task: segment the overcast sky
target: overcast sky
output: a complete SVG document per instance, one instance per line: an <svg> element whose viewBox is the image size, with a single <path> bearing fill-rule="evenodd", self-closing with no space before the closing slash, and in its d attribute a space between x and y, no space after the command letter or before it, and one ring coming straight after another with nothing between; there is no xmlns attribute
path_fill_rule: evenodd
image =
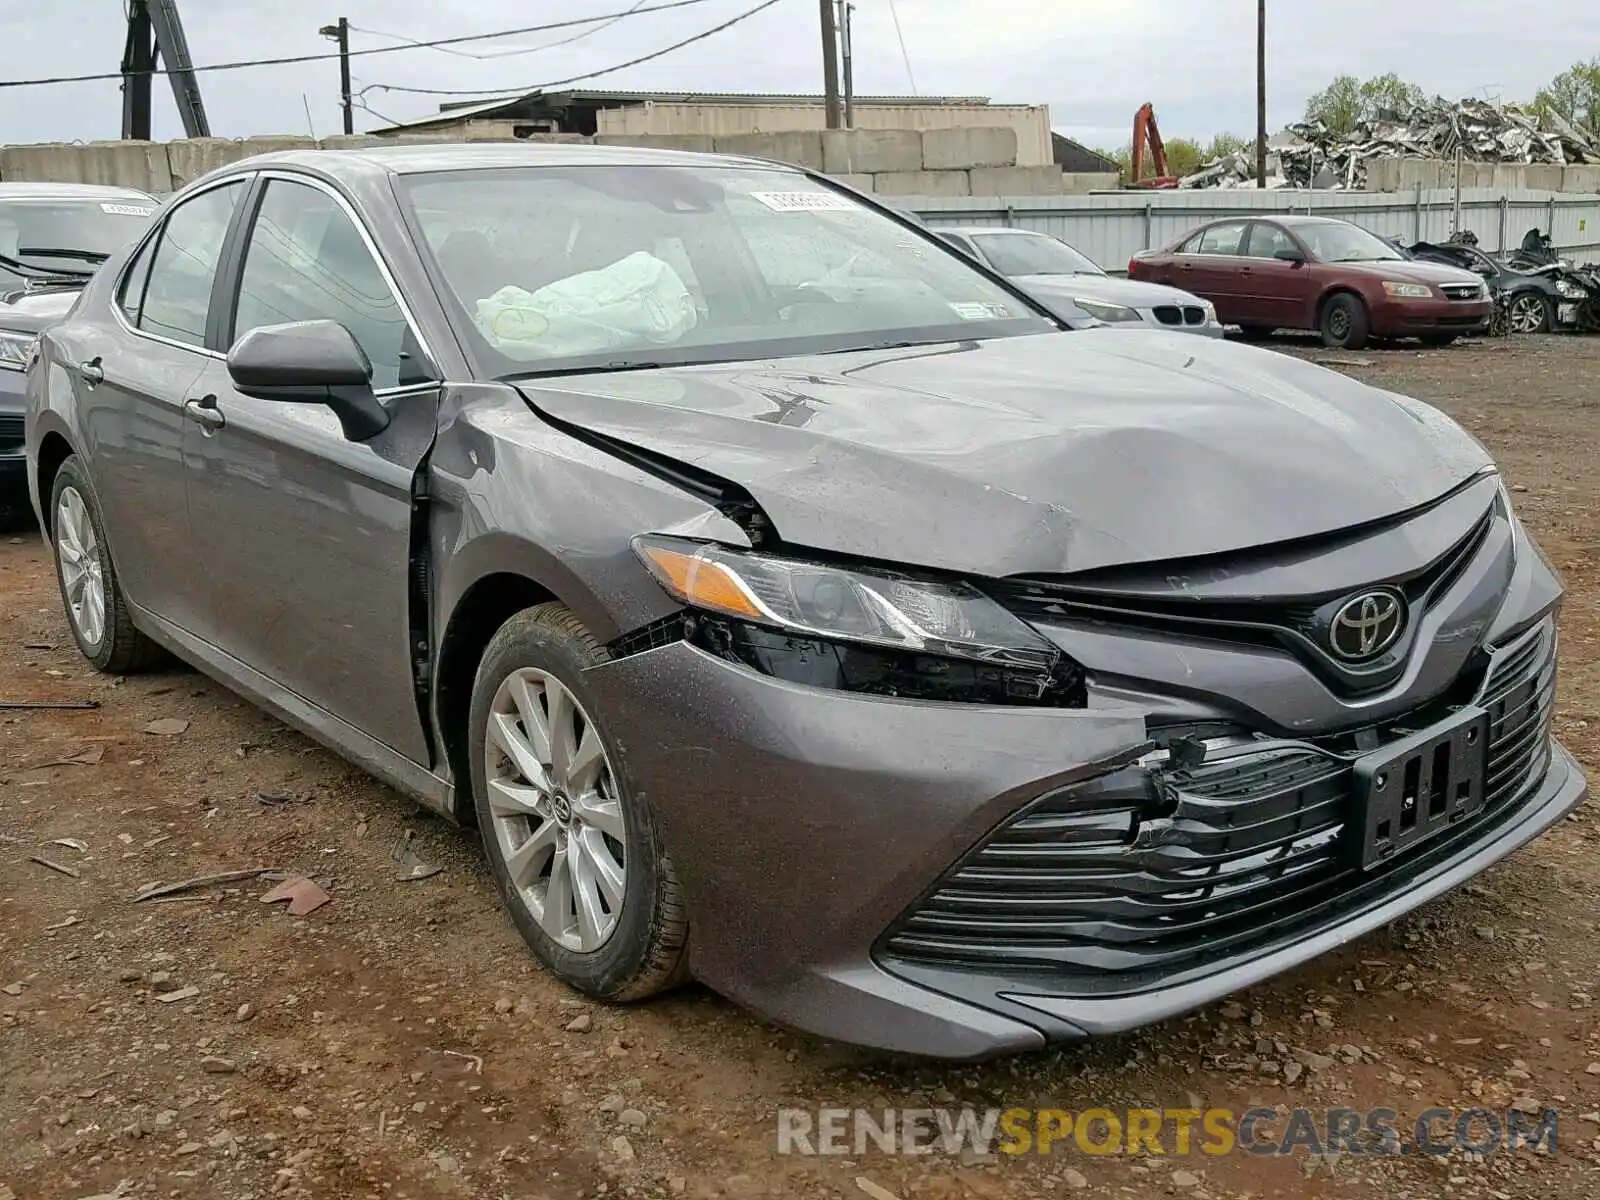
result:
<svg viewBox="0 0 1600 1200"><path fill-rule="evenodd" d="M896 0L916 91L926 94L984 95L998 102L1049 104L1053 127L1093 145L1112 147L1127 142L1134 110L1153 101L1165 135L1204 138L1217 131L1250 132L1254 121L1254 0ZM1273 130L1301 115L1305 98L1337 74L1401 73L1432 93L1522 100L1573 60L1600 54L1600 5L1591 0L1545 0L1518 15L1511 0L1344 0L1335 6L1300 0L1269 0L1269 120ZM179 0L196 64L331 51L317 29L344 13L356 28L422 40L626 9L636 0L469 0ZM578 29L468 44L451 53L421 48L353 60L355 83L462 89L528 87L609 67L710 27L753 6L758 0L706 0L678 11L633 16L563 46L538 48ZM779 0L771 8L716 36L658 60L574 86L597 88L796 92L820 91L818 0ZM222 136L339 131L337 64L333 61L201 74L200 82L213 133ZM39 5L7 4L4 79L117 70L125 36L121 0L55 0ZM120 133L120 85L106 81L0 91L0 143L104 139ZM905 94L914 90L886 0L854 0L857 94ZM364 101L386 118L401 119L433 111L443 97L370 89ZM183 136L169 88L157 79L155 137ZM357 31L353 50L396 44L394 39ZM386 123L372 112L357 112L357 130Z"/></svg>

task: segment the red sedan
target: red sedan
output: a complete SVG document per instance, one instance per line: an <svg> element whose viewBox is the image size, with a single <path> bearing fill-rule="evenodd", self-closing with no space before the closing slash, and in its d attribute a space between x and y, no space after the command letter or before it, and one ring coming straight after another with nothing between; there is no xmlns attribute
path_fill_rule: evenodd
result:
<svg viewBox="0 0 1600 1200"><path fill-rule="evenodd" d="M1129 264L1129 277L1179 287L1213 302L1222 323L1239 326L1247 336L1260 336L1280 328L1316 330L1328 346L1357 350L1370 339L1416 337L1429 344L1442 345L1487 327L1493 303L1482 280L1471 272L1438 264L1411 260L1386 241L1349 222L1324 217L1275 215L1261 218L1227 218L1201 227L1165 248L1137 253Z"/></svg>

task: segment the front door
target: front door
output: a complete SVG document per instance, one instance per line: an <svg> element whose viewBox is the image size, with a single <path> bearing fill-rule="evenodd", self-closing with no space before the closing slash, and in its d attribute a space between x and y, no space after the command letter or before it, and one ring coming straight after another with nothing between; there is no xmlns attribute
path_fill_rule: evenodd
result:
<svg viewBox="0 0 1600 1200"><path fill-rule="evenodd" d="M75 392L83 437L79 451L86 457L120 583L132 603L186 630L193 628L201 610L202 571L190 535L182 454L185 403L206 366L216 360L204 343L217 268L226 236L246 183L237 180L192 196L172 210L130 263L120 283L115 314L109 322L63 322L60 334L68 382Z"/></svg>
<svg viewBox="0 0 1600 1200"><path fill-rule="evenodd" d="M1286 230L1275 223L1259 221L1251 224L1245 249L1249 264L1245 293L1241 298L1239 321L1265 328L1297 328L1306 326L1314 298L1315 284L1307 262L1291 262L1275 257L1280 250L1304 252Z"/></svg>
<svg viewBox="0 0 1600 1200"><path fill-rule="evenodd" d="M197 387L201 412L189 425L184 446L195 547L207 566L208 608L204 637L254 671L414 762L429 764L413 678L410 594L414 480L435 436L439 390L390 282L350 209L323 185L274 175L263 182L240 255L236 307L223 342L263 325L314 319L335 319L351 331L374 365L374 389L392 416L388 429L366 442L347 441L334 414L320 403L256 400L234 390L224 361L212 362Z"/></svg>

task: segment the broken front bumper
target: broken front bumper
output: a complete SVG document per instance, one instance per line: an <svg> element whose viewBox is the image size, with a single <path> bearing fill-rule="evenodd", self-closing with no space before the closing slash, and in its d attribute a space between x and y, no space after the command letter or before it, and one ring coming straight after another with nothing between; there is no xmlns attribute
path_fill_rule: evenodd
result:
<svg viewBox="0 0 1600 1200"><path fill-rule="evenodd" d="M774 1019L829 1038L936 1057L979 1058L1142 1024L1201 1005L1315 956L1394 918L1460 883L1538 835L1584 798L1585 782L1572 760L1547 737L1548 708L1520 745L1529 752L1517 790L1458 830L1424 843L1382 871L1343 879L1304 908L1261 919L1259 929L1217 931L1222 950L1100 970L1067 954L1052 966L1034 954L1006 955L1006 945L1049 917L1042 896L1085 886L1084 879L1034 878L995 909L961 872L1054 798L1089 795L1149 751L1143 715L1133 709L1055 709L921 703L789 685L677 642L590 669L636 783L658 816L690 909L692 969L704 983ZM1024 835L1047 857L1060 851L1070 823L1048 813ZM935 921L945 946L930 953L925 913L947 911L955 887L956 920ZM1296 829L1312 843L1326 831ZM1123 822L1130 851L1139 839Z"/></svg>

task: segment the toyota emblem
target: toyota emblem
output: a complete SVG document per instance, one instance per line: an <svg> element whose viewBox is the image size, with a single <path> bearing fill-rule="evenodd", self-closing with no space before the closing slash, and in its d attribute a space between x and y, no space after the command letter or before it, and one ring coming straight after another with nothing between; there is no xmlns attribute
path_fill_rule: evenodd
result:
<svg viewBox="0 0 1600 1200"><path fill-rule="evenodd" d="M1344 602L1333 615L1328 628L1328 639L1331 650L1338 658L1351 662L1362 662L1376 657L1391 647L1400 637L1405 625L1405 609L1403 600L1398 594L1387 590L1374 590L1359 594Z"/></svg>

